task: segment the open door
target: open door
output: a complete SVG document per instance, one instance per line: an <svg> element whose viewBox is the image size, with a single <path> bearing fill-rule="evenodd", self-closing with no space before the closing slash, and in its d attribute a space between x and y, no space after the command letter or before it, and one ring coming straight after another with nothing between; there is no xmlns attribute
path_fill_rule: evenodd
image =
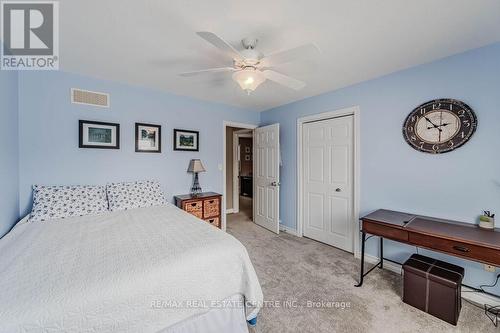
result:
<svg viewBox="0 0 500 333"><path fill-rule="evenodd" d="M253 158L254 156L253 167L254 173L253 177L254 181L254 215L254 222L259 225L275 233L279 234L279 197L280 179L279 175L280 159L279 132L279 123L267 126L258 128L254 130L253 143L254 151Z"/></svg>

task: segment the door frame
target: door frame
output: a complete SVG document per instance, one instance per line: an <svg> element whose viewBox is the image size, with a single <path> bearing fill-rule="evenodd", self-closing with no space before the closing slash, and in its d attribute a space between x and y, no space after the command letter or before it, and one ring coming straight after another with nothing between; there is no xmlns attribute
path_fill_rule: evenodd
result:
<svg viewBox="0 0 500 333"><path fill-rule="evenodd" d="M226 211L229 213L239 213L239 192L234 190L239 187L239 174L240 170L238 169L239 151L238 152L239 140L241 138L253 138L253 132L245 129L233 132L233 208Z"/></svg>
<svg viewBox="0 0 500 333"><path fill-rule="evenodd" d="M319 121L346 116L353 116L354 141L353 164L353 215L352 227L353 229L353 248L355 257L359 257L360 249L359 229L360 227L359 219L360 199L360 109L358 105L346 108L340 109L302 117L297 119L297 205L296 215L297 227L297 236L303 237L303 206L304 202L303 197L303 156L302 152L303 144L303 124L310 122Z"/></svg>
<svg viewBox="0 0 500 333"><path fill-rule="evenodd" d="M222 142L223 148L222 176L223 186L222 195L223 193L222 207L221 212L222 210L222 230L226 232L226 214L227 216L226 207L226 149L226 127L233 127L243 129L248 129L252 130L258 127L258 125L228 121L224 120L222 129L223 133L223 138ZM233 151L234 153L234 146ZM234 164L233 167L234 169Z"/></svg>

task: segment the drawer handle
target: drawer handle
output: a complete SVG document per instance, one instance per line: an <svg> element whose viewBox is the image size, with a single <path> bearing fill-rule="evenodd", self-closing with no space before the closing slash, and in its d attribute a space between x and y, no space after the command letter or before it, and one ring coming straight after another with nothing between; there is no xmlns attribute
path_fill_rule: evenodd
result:
<svg viewBox="0 0 500 333"><path fill-rule="evenodd" d="M211 219L210 218L209 223L214 223L215 221L215 219Z"/></svg>
<svg viewBox="0 0 500 333"><path fill-rule="evenodd" d="M192 208L193 207L196 207L197 203L191 203Z"/></svg>
<svg viewBox="0 0 500 333"><path fill-rule="evenodd" d="M453 250L454 249L461 252L470 252L470 249L464 246L453 246Z"/></svg>
<svg viewBox="0 0 500 333"><path fill-rule="evenodd" d="M209 202L210 204L214 203L214 200L210 200Z"/></svg>

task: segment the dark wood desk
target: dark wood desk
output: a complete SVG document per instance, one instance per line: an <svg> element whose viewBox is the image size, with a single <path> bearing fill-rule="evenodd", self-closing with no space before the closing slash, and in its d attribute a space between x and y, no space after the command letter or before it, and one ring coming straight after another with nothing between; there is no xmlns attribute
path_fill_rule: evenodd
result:
<svg viewBox="0 0 500 333"><path fill-rule="evenodd" d="M362 225L361 230L362 235L361 254L361 270L359 283L355 286L360 287L363 283L363 278L376 267L383 268L384 259L383 254L383 238L419 247L499 267L500 263L500 229L484 230L475 225L459 222L381 209L376 211L361 218ZM367 234L380 237L380 262L365 273L364 268L365 242Z"/></svg>

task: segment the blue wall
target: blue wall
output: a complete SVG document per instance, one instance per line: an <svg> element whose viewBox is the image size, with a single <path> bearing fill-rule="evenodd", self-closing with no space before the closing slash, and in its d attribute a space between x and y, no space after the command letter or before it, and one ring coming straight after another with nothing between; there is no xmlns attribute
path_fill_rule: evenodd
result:
<svg viewBox="0 0 500 333"><path fill-rule="evenodd" d="M2 113L0 127L2 172L0 176L3 194L0 203L0 235L11 226L15 219L29 211L32 184L82 184L154 178L162 182L168 196L188 192L192 178L186 171L190 158L201 158L209 172L201 175L201 182L205 189L222 191L222 174L217 168L222 162L222 120L268 124L277 122L281 123L282 166L281 215L283 224L296 228L296 123L297 117L358 105L361 110L361 215L382 207L472 222L483 209L500 212L500 47L498 43L482 48L270 110L260 114L220 104L205 102L147 89L60 72L24 72L19 75L1 72L0 79ZM463 100L475 110L479 119L478 130L469 143L452 153L434 156L417 152L406 144L401 135L402 121L414 107L425 101L446 97ZM121 150L79 149L77 134L79 118L121 123ZM134 122L148 122L162 125L162 154L134 153ZM111 108L106 109L70 104L70 87L109 92L111 96ZM201 130L200 153L172 151L172 128ZM493 281L494 275L484 272L481 265L445 256L450 261L467 266L466 282L476 285ZM391 242L386 251L388 256L401 261L414 249ZM18 136L19 153L15 150Z"/></svg>
<svg viewBox="0 0 500 333"><path fill-rule="evenodd" d="M0 71L0 188L1 192L0 201L0 237L9 230L19 217L19 211L18 196L19 192L18 135L18 77L17 72L9 71Z"/></svg>
<svg viewBox="0 0 500 333"><path fill-rule="evenodd" d="M281 205L280 214L283 224L291 228L296 228L296 122L299 117L356 105L360 106L361 144L360 213L365 214L379 208L385 208L465 221L474 222L481 211L488 209L500 214L500 43L492 45L399 72L373 80L276 108L262 113L261 120L262 124L280 123L283 166L281 170ZM404 119L410 111L421 103L437 98L461 99L474 109L478 117L478 130L467 144L453 152L435 156L418 152L410 147L403 139L401 130ZM467 281L474 284L493 282L494 275L482 270L482 265L447 257L451 261L467 265ZM387 250L387 256L402 260L415 249L391 243Z"/></svg>
<svg viewBox="0 0 500 333"><path fill-rule="evenodd" d="M107 182L143 179L157 179L164 185L167 196L188 193L191 186L192 176L186 172L190 158L201 158L207 170L199 179L204 190L222 191L222 174L217 165L223 163L223 120L259 124L259 113L147 89L60 72L24 72L19 74L19 84L20 150L20 212L25 215L31 207L31 188L33 184L103 184ZM121 124L121 150L78 149L78 119L114 122ZM162 154L156 154L135 152L135 121L162 125ZM110 109L70 104L70 91L72 87L110 93ZM200 130L200 152L173 152L173 128Z"/></svg>

